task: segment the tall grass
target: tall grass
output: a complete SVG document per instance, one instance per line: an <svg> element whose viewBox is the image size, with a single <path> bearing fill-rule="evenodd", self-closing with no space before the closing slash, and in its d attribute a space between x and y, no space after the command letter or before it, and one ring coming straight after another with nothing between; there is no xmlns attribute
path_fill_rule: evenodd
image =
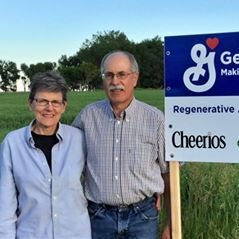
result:
<svg viewBox="0 0 239 239"><path fill-rule="evenodd" d="M186 163L181 169L181 189L182 223L183 239L239 239L239 166L235 164L196 163ZM33 118L32 114L28 111L28 107L27 103L28 93L0 93L0 143L5 134L10 131L28 124ZM70 92L68 96L68 107L62 119L62 122L70 124L79 111L86 105L94 101L105 98L103 90L95 92ZM137 98L157 107L164 110L163 99L163 91L159 90L150 90L136 89L136 96Z"/></svg>
<svg viewBox="0 0 239 239"><path fill-rule="evenodd" d="M183 168L181 172L181 181L182 215L182 225L184 237L186 239L196 238L199 239L239 239L239 193L238 195L239 187L239 167L235 164L225 164L203 163L187 163Z"/></svg>

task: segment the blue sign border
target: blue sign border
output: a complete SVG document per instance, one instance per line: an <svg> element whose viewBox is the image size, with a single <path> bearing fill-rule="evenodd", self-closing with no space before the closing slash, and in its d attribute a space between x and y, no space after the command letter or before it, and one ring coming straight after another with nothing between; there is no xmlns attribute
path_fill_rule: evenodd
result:
<svg viewBox="0 0 239 239"><path fill-rule="evenodd" d="M239 95L239 32L232 33L219 33L195 35L179 36L171 36L165 37L165 96L232 96ZM215 68L216 74L215 82L211 88L202 92L196 92L187 88L184 83L183 78L185 71L191 67L196 67L197 63L192 59L191 55L192 47L199 44L205 48L207 56L211 53L215 52L215 55L213 63ZM192 83L199 86L206 84L210 76L209 68L208 64L204 64L202 67L206 74L200 76L197 82ZM198 58L200 58L200 52L198 52Z"/></svg>

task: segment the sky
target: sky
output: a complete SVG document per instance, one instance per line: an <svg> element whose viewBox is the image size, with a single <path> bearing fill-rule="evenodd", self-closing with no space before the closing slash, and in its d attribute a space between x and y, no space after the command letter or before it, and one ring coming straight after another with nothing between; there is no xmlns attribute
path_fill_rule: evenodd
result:
<svg viewBox="0 0 239 239"><path fill-rule="evenodd" d="M83 43L87 40L92 40L94 35L114 30L122 32L126 35L129 40L137 43L147 39L151 39L158 36L163 40L165 36L184 35L211 33L236 32L239 31L239 0L169 0L165 1L157 0L37 0L2 0L0 7L0 60L13 61L19 65L23 63L30 64L49 61L53 62L57 62L62 55L72 56L81 48Z"/></svg>

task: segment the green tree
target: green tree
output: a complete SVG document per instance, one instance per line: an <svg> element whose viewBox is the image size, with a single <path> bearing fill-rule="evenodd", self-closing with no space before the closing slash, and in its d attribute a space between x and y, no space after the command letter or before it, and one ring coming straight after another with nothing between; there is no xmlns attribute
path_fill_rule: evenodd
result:
<svg viewBox="0 0 239 239"><path fill-rule="evenodd" d="M63 66L80 67L83 77L82 82L87 82L88 85L90 81L93 82L94 87L102 87L102 82L101 78L96 69L100 70L100 64L103 56L109 52L115 50L123 50L128 51L134 54L139 64L140 72L140 76L138 86L144 88L162 88L164 83L164 70L163 47L163 43L159 37L157 36L151 40L145 40L140 43L134 43L133 41L129 41L126 35L119 31L110 31L102 33L99 32L93 36L91 40L87 39L79 50L75 55L68 57L63 55L59 61L59 65ZM93 72L89 72L92 70Z"/></svg>
<svg viewBox="0 0 239 239"><path fill-rule="evenodd" d="M99 70L96 66L91 63L83 63L79 66L60 65L57 70L64 76L70 89L74 91L77 90L89 89L93 89L96 87L98 76L99 78Z"/></svg>
<svg viewBox="0 0 239 239"><path fill-rule="evenodd" d="M29 76L28 70L29 72L29 66L28 68L27 64L24 63L20 65L20 68L24 75L25 76L21 76L22 82L23 80L24 88L24 93L26 90L27 82L28 84L30 80L28 74Z"/></svg>
<svg viewBox="0 0 239 239"><path fill-rule="evenodd" d="M60 65L58 68L58 70L62 75L65 79L70 89L74 91L80 89L82 84L83 84L84 80L84 74L81 70L79 66L74 66Z"/></svg>
<svg viewBox="0 0 239 239"><path fill-rule="evenodd" d="M80 67L81 71L84 75L84 85L89 87L91 89L95 89L93 88L99 87L99 82L98 80L100 75L100 71L98 67L95 65L89 62L83 62ZM101 86L101 81L100 84Z"/></svg>
<svg viewBox="0 0 239 239"><path fill-rule="evenodd" d="M135 46L135 55L137 60L138 60L140 71L140 79L138 85L143 88L163 88L164 84L164 57L163 59L164 54L163 43L159 37L156 37L151 40L145 40Z"/></svg>
<svg viewBox="0 0 239 239"><path fill-rule="evenodd" d="M56 69L57 65L55 62L43 62L45 63L30 64L29 66L24 63L20 65L21 69L26 77L31 80L32 77L35 73L48 71Z"/></svg>
<svg viewBox="0 0 239 239"><path fill-rule="evenodd" d="M113 31L105 31L104 33L98 32L99 33L93 35L92 40L86 40L83 44L79 51L76 53L75 58L82 61L83 62L90 62L98 67L99 67L103 56L109 52L115 50L124 50L131 51L132 47L132 42L128 40L127 36L123 33L119 31L115 31L111 30Z"/></svg>
<svg viewBox="0 0 239 239"><path fill-rule="evenodd" d="M74 56L67 57L66 55L62 55L60 59L58 61L59 66L80 66L81 62L82 61L78 59Z"/></svg>
<svg viewBox="0 0 239 239"><path fill-rule="evenodd" d="M16 86L16 82L18 78L19 80L19 71L17 67L16 63L15 63L11 61L4 61L0 60L0 75L1 79L0 84L0 88L4 91L16 91L17 87Z"/></svg>
<svg viewBox="0 0 239 239"><path fill-rule="evenodd" d="M81 76L81 80L79 80L82 84L86 84L93 88L97 87L98 88L102 86L102 80L100 76L100 64L102 57L110 51L115 50L126 50L130 51L133 47L133 43L129 41L125 34L119 31L111 31L107 32L102 33L99 32L93 36L91 40L87 40L83 43L81 48L75 55L68 57L63 55L58 62L60 67L59 68L60 71L66 73L66 69L62 69L67 66L70 67L80 67ZM67 74L71 75L70 71L73 70L74 72L74 68L69 68L71 69L67 69ZM68 79L70 82L70 77L65 75ZM75 79L72 79L72 82L76 82Z"/></svg>

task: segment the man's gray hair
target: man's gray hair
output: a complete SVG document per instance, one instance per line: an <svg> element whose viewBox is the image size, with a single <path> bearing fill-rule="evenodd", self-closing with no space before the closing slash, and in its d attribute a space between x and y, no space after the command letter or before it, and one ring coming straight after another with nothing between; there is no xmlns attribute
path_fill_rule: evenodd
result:
<svg viewBox="0 0 239 239"><path fill-rule="evenodd" d="M110 57L111 55L118 54L122 54L128 57L129 60L131 65L131 71L134 72L139 73L139 69L138 64L133 54L130 53L126 51L116 50L111 52L110 52L103 57L101 63L100 67L101 73L102 74L104 73L105 67L105 63L109 56Z"/></svg>

